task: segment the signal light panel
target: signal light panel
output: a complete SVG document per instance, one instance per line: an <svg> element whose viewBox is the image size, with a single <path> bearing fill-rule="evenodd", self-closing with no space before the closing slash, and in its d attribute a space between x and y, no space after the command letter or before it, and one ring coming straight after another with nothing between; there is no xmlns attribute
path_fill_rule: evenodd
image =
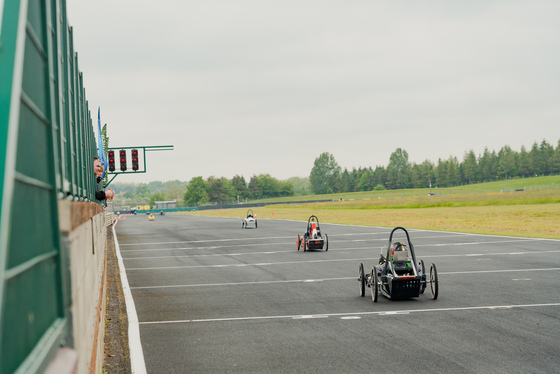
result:
<svg viewBox="0 0 560 374"><path fill-rule="evenodd" d="M128 170L127 161L127 150L123 149L119 150L111 149L107 151L108 164L108 168L107 168L109 172L116 172L116 163L117 157L119 161L120 171L124 172ZM131 167L133 171L140 171L139 161L140 163L139 150L137 149L133 149L130 151L131 163Z"/></svg>
<svg viewBox="0 0 560 374"><path fill-rule="evenodd" d="M132 170L136 171L139 170L139 164L138 151L137 149L133 149L131 152L132 158Z"/></svg>
<svg viewBox="0 0 560 374"><path fill-rule="evenodd" d="M108 153L108 170L111 172L115 171L115 153L113 150L109 150Z"/></svg>
<svg viewBox="0 0 560 374"><path fill-rule="evenodd" d="M126 161L126 152L125 150L121 150L119 151L120 161L120 168L123 172L127 170Z"/></svg>

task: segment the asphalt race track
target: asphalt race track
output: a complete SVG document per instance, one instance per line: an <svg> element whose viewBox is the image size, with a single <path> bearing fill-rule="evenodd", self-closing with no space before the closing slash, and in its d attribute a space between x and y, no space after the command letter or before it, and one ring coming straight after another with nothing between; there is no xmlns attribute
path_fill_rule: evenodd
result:
<svg viewBox="0 0 560 374"><path fill-rule="evenodd" d="M439 276L439 298L431 300L429 289L417 299L394 301L380 295L378 302L373 304L368 287L364 298L359 296L358 269L362 261L367 273L378 261L381 246L387 243L390 229L320 224L329 239L329 251L296 251L296 236L304 231L307 222L258 219L258 229L241 229L241 219L205 217L167 214L149 222L146 215L130 216L116 225L116 233L137 313L146 369L148 373L382 373L551 373L560 371L560 241L409 230L417 255L427 266L436 263Z"/></svg>

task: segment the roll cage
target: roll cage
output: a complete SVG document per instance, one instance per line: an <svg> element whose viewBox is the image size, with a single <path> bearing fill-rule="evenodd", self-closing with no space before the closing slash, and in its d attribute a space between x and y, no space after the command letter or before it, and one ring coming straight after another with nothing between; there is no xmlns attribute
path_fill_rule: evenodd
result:
<svg viewBox="0 0 560 374"><path fill-rule="evenodd" d="M383 253L386 246L382 247L381 259L384 263L384 266L382 270L382 274L389 274L389 270L394 277L402 277L402 274L397 274L404 264L405 268L409 265L413 272L414 276L418 276L419 274L417 267L417 262L413 244L406 229L402 227L396 227L391 232L386 249L386 254L384 258ZM405 245L408 249L404 251L395 251L394 257L391 256L391 252L393 244L393 234L400 229L405 233L407 242Z"/></svg>
<svg viewBox="0 0 560 374"><path fill-rule="evenodd" d="M311 235L311 228L314 222L316 225L317 232L318 232L320 236L320 227L318 218L314 215L311 215L308 220L307 227L306 231L307 235Z"/></svg>

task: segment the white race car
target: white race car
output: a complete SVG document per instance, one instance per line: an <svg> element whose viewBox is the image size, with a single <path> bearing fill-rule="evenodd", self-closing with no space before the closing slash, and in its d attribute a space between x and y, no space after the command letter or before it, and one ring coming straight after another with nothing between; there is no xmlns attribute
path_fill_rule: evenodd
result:
<svg viewBox="0 0 560 374"><path fill-rule="evenodd" d="M256 216L250 208L247 212L247 216L242 221L242 228L257 228L257 220Z"/></svg>

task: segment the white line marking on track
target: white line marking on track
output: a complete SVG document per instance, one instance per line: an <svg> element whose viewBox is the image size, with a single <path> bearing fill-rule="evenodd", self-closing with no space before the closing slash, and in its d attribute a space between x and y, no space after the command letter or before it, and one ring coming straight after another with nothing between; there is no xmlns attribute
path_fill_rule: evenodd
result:
<svg viewBox="0 0 560 374"><path fill-rule="evenodd" d="M506 270L497 270L479 271L475 271L453 272L447 272L449 273L442 272L438 272L438 276L440 274L452 275L459 274L468 274L489 273L496 273L517 272L539 271L555 271L560 270L560 268L542 268L540 269L520 269L514 270L510 269Z"/></svg>
<svg viewBox="0 0 560 374"><path fill-rule="evenodd" d="M500 240L498 241L485 241L475 242L453 243L448 243L426 244L415 244L414 247L431 247L452 246L476 245L488 245L495 244L512 243L516 243L520 241L518 240ZM529 241L542 241L547 239L525 239L524 242Z"/></svg>
<svg viewBox="0 0 560 374"><path fill-rule="evenodd" d="M311 319L324 318L328 318L328 315L303 315L301 316L294 316L293 319Z"/></svg>
<svg viewBox="0 0 560 374"><path fill-rule="evenodd" d="M243 238L213 239L184 241L162 242L153 242L131 243L120 244L121 247L126 246L162 245L192 243L208 243L217 242L240 241L257 241L279 239L294 239L296 235L291 236L271 237ZM502 242L533 241L540 241L549 240L551 239L513 237L489 236L477 235L483 238L506 238L511 240L505 241L499 241ZM445 232L440 232L445 235L439 235L419 237L414 241L437 238L445 238L469 235L470 236L478 236L474 234L451 233ZM334 237L340 237L370 235L377 235L381 234L388 235L389 232L380 233L378 232L368 232L364 233L354 233L332 234L328 234L329 238ZM377 241L387 241L389 238L374 238L368 240ZM427 232L437 232L435 231L424 231ZM125 252L130 250L124 250Z"/></svg>
<svg viewBox="0 0 560 374"><path fill-rule="evenodd" d="M164 242L135 243L131 243L121 244L121 246L152 245L157 245L189 243L199 243L216 242L239 241L269 240L274 239L296 239L297 234L292 236L270 237L244 238L213 239L202 240L186 241ZM331 237L348 236L371 235L377 235L382 234L386 235L390 232L385 232L381 233L377 232L368 232L364 233L352 233L332 234L327 236Z"/></svg>
<svg viewBox="0 0 560 374"><path fill-rule="evenodd" d="M279 265L302 264L314 263L337 262L359 261L372 260L378 260L378 258L352 258L350 259L336 259L314 260L307 260L285 262L267 263L243 264L242 266L264 266ZM236 267L241 265L237 264L229 264L227 265L191 265L173 266L128 268L127 271L150 270L182 269L191 268L204 268L227 267ZM491 253L487 254L465 254L443 255L422 256L422 258L461 257L484 256L490 256L511 255L511 253ZM521 253L516 251L515 255L526 254L553 253L560 253L560 250L556 251L534 251Z"/></svg>
<svg viewBox="0 0 560 374"><path fill-rule="evenodd" d="M474 310L491 310L502 309L525 308L552 307L560 306L560 303L543 303L541 304L507 305L495 306L482 306L466 307L446 308L424 309L418 309L395 311L372 311L370 312L328 313L316 315L294 315L272 316L235 317L229 318L201 319L176 320L162 321L150 321L140 322L141 325L170 324L179 323L221 322L250 321L273 319L289 319L296 320L322 318L335 317L366 316L370 315L407 314L416 313L439 312L469 311Z"/></svg>
<svg viewBox="0 0 560 374"><path fill-rule="evenodd" d="M152 286L143 286L131 287L131 289L148 289L164 288L168 288L195 287L206 287L219 286L221 287L226 286L249 285L269 284L290 283L310 283L327 281L344 280L357 279L357 277L345 277L343 278L315 279L311 280L308 279L304 280L293 280L271 281L240 282L226 283L200 284L176 285Z"/></svg>
<svg viewBox="0 0 560 374"><path fill-rule="evenodd" d="M422 257L428 257L432 258L434 257L438 258L443 257L459 257L482 256L491 256L495 255L499 256L504 255L515 255L532 254L555 253L560 253L560 250L553 250L551 251L538 251L516 252L510 252L492 253L470 254L460 254L438 255L431 255L419 256Z"/></svg>
<svg viewBox="0 0 560 374"><path fill-rule="evenodd" d="M313 279L295 280L267 281L243 282L221 283L197 284L175 285L149 286L145 286L129 287L132 289L148 289L171 288L200 287L211 287L218 286L223 287L228 286L251 285L260 285L286 283L312 283L328 281L357 280L357 277L342 277L338 278ZM479 271L446 272L438 272L438 275L461 275L468 274L491 273L502 273L513 272L517 273L522 272L553 271L559 271L560 268L542 268L540 269L513 269L501 270ZM532 280L529 278L523 278L521 279L512 279L515 280Z"/></svg>
<svg viewBox="0 0 560 374"><path fill-rule="evenodd" d="M493 237L498 238L506 238L524 240L522 239L529 240L533 240L554 241L560 241L559 239L532 238L522 237L509 236L501 235L488 235L472 233L465 233L449 231L432 230L416 229L410 229L409 232L426 232L433 233L452 234L468 236L475 236L485 238ZM355 227L365 227L363 226L349 225Z"/></svg>
<svg viewBox="0 0 560 374"><path fill-rule="evenodd" d="M209 256L213 257L224 256L236 256L262 254L274 254L295 252L293 249L288 251L278 251L256 252L231 253L219 253L179 255L156 256L148 257L137 257L123 258L126 260L135 259L147 259L175 257L200 257ZM171 251L186 250L202 250L241 247L259 246L263 244L243 244L241 245L229 245L219 246L197 247L164 248L129 250L125 252L134 252ZM515 241L495 241L493 242L458 243L450 244L430 244L416 245L413 247L430 247L453 246L491 244L499 244L511 242L517 242ZM352 248L343 248L335 249L331 248L332 251L341 251L371 249L378 250L378 247L369 248L365 247L354 247ZM519 254L534 253L536 252L512 252L511 254ZM360 242L362 241L356 240L350 242ZM278 245L283 243L274 243ZM474 254L471 256L475 256L479 254ZM332 245L333 241L330 242Z"/></svg>
<svg viewBox="0 0 560 374"><path fill-rule="evenodd" d="M126 271L121 271L120 276L124 295L128 321L128 337L130 356L131 369L133 373L141 374L145 374L146 370L144 357L141 343L138 318L134 302L126 274ZM125 269L120 252L119 244L117 238L114 225L112 228L116 253L119 266L121 269Z"/></svg>
<svg viewBox="0 0 560 374"><path fill-rule="evenodd" d="M262 243L257 243L255 244L251 244L229 245L213 246L193 247L164 248L139 249L137 250L126 250L125 253L136 252L142 252L165 251L171 251L194 250L204 250L225 248L248 247L258 246L262 246ZM201 254L197 255L190 255L193 256L208 256L225 255L223 254ZM161 256L164 257L175 257L172 255L167 256ZM286 244L284 243L274 243L277 244ZM238 254L229 254L232 255L240 255ZM285 252L290 252L288 251L282 251Z"/></svg>
<svg viewBox="0 0 560 374"><path fill-rule="evenodd" d="M247 255L252 256L266 254L275 254L298 253L295 249L293 250L276 251L258 252L251 252L229 253L213 253L199 254L177 255L155 256L129 257L125 258L125 260L142 260L147 259L180 258L185 258L216 257L221 257L242 256ZM351 248L332 249L333 252L338 252L359 249L366 249L371 250L371 248L361 247L355 247ZM190 249L227 248L231 248L231 246L224 246L222 247L211 247L189 248L176 248L179 249Z"/></svg>
<svg viewBox="0 0 560 374"><path fill-rule="evenodd" d="M160 242L138 243L133 243L121 244L121 246L129 246L152 245L163 245L171 244L194 243L199 243L216 242L239 241L265 240L276 239L287 239L292 237L284 236L282 237L271 237L249 238L239 238L217 239L200 240L188 241L164 242Z"/></svg>
<svg viewBox="0 0 560 374"><path fill-rule="evenodd" d="M227 267L250 266L261 266L284 265L310 263L332 262L347 261L356 261L365 260L362 258L360 259L336 259L322 260L300 261L269 263L242 264L216 265L192 265L178 266L156 267L131 268L127 268L126 271L151 270L181 269L194 268L206 268ZM374 258L370 258L367 260L375 260Z"/></svg>

